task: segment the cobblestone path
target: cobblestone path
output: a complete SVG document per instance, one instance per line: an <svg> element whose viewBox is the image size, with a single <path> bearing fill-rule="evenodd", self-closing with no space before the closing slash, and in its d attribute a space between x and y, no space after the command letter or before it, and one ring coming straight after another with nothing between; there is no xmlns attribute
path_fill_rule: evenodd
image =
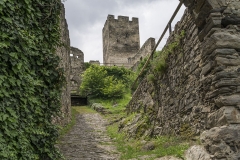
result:
<svg viewBox="0 0 240 160"><path fill-rule="evenodd" d="M67 160L117 160L119 156L113 143L106 133L106 122L101 116L99 113L85 113L81 114L76 115L76 123L70 131L66 135L61 138L59 143L58 145L61 151L64 155L66 159Z"/></svg>

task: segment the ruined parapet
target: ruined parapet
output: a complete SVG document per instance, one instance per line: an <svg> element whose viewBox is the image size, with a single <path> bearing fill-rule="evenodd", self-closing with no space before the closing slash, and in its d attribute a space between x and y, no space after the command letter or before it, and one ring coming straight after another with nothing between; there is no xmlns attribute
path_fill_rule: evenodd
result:
<svg viewBox="0 0 240 160"><path fill-rule="evenodd" d="M100 61L98 60L91 60L90 59L89 64L100 65Z"/></svg>
<svg viewBox="0 0 240 160"><path fill-rule="evenodd" d="M102 33L103 37L103 61L105 65L110 66L124 66L129 68L131 65L128 64L128 57L131 57L135 55L138 51L140 47L139 31L139 27L138 18L132 18L132 21L129 20L129 17L123 16L118 16L118 19L114 19L114 15L108 15L107 19L104 26Z"/></svg>
<svg viewBox="0 0 240 160"><path fill-rule="evenodd" d="M61 125L64 125L70 122L71 116L71 106L70 87L70 43L69 32L67 22L65 18L65 11L64 6L62 3L62 8L60 20L61 36L61 41L64 45L62 47L58 47L56 52L58 56L59 56L61 60L60 63L60 67L64 69L64 71L66 79L66 83L62 90L62 94L61 101L62 106L61 108L62 114L61 116L54 119L54 123L57 123Z"/></svg>
<svg viewBox="0 0 240 160"><path fill-rule="evenodd" d="M71 94L79 95L80 93L81 77L81 75L84 70L84 55L82 51L77 48L73 47L71 47L70 57L71 59L71 73L70 77L71 83Z"/></svg>
<svg viewBox="0 0 240 160"><path fill-rule="evenodd" d="M131 70L132 69L134 71L136 71L139 63L140 61L149 55L150 55L153 50L155 46L155 39L153 38L149 38L143 45L140 49L133 57L129 57L128 59L128 63L131 64L132 64Z"/></svg>
<svg viewBox="0 0 240 160"><path fill-rule="evenodd" d="M236 0L229 1L225 0L207 0L203 1L187 0L183 2L188 7L182 19L178 23L168 39L167 45L173 43L175 38L184 30L185 34L178 46L168 57L166 61L167 66L163 73L151 79L146 77L141 83L133 95L131 100L127 107L129 112L143 113L147 117L149 117L148 122L151 122L149 129L143 130L141 134L134 126L129 125L123 130L130 135L134 135L134 131L138 131L138 135L142 136L147 135L179 135L188 138L197 139L200 137L202 147L193 147L186 153L189 160L197 160L201 157L209 157L205 159L217 160L226 159L236 160L240 159L240 107L240 44L240 3Z"/></svg>

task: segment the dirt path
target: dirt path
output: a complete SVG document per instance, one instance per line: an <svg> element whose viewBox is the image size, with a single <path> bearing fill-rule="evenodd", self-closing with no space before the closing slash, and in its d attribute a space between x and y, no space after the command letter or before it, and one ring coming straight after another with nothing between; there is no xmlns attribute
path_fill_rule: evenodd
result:
<svg viewBox="0 0 240 160"><path fill-rule="evenodd" d="M61 151L64 155L66 159L67 160L117 160L119 156L113 143L106 133L106 122L99 113L81 113L76 116L76 123L70 131L64 136L60 139L59 147Z"/></svg>

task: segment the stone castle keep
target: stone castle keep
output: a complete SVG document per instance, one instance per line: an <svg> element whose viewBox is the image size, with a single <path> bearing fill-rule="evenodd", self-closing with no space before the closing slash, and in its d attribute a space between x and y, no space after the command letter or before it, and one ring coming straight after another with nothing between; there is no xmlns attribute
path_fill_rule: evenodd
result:
<svg viewBox="0 0 240 160"><path fill-rule="evenodd" d="M123 66L127 68L131 68L135 70L140 60L148 55L152 51L155 44L155 38L149 38L140 49L139 29L138 18L132 18L132 21L129 21L129 17L123 16L118 16L118 19L114 19L114 15L108 15L107 20L104 26L103 31L103 55L104 65L109 66ZM74 47L70 47L70 42L68 39L69 43L68 45L70 49L67 53L70 57L66 59L70 64L68 72L70 81L69 86L72 95L80 95L81 75L84 71L84 53L79 49ZM100 65L99 61L90 60L89 63L92 64ZM69 35L65 35L64 37L69 37Z"/></svg>
<svg viewBox="0 0 240 160"><path fill-rule="evenodd" d="M127 68L131 68L138 61L142 58L146 56L149 52L151 52L155 44L155 40L152 38L146 42L145 41L144 48L139 51L140 47L139 28L139 23L138 18L133 17L131 22L129 19L129 17L125 16L118 16L118 19L114 19L114 15L108 15L106 22L102 31L103 39L103 61L104 65L109 66L123 66Z"/></svg>

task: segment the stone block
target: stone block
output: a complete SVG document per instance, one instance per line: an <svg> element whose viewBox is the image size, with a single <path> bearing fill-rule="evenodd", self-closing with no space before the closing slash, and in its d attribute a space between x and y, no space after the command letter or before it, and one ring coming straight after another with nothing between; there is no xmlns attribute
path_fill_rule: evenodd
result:
<svg viewBox="0 0 240 160"><path fill-rule="evenodd" d="M200 41L203 41L204 38L212 28L221 28L222 17L221 13L210 13L210 15L207 19L207 23L204 27L204 29L200 32L198 36Z"/></svg>
<svg viewBox="0 0 240 160"><path fill-rule="evenodd" d="M211 156L206 150L203 146L195 145L191 147L185 152L185 156L184 156L186 160L210 160L211 158Z"/></svg>
<svg viewBox="0 0 240 160"><path fill-rule="evenodd" d="M212 58L216 56L221 56L232 55L238 52L234 49L230 49L224 48L223 49L219 49L213 50L215 51L211 54Z"/></svg>
<svg viewBox="0 0 240 160"><path fill-rule="evenodd" d="M207 63L203 66L202 71L200 75L203 76L207 75L212 69L214 66L213 62L211 61Z"/></svg>
<svg viewBox="0 0 240 160"><path fill-rule="evenodd" d="M215 98L215 103L218 107L227 106L235 106L240 105L240 94L233 94L235 95L225 96L219 96L216 100Z"/></svg>
<svg viewBox="0 0 240 160"><path fill-rule="evenodd" d="M218 110L210 114L209 114L207 122L207 128L211 128L219 126L227 125L232 124L240 124L240 113L238 109L234 107L223 107Z"/></svg>
<svg viewBox="0 0 240 160"><path fill-rule="evenodd" d="M233 78L231 79L221 79L223 80L216 82L218 83L215 83L214 87L217 88L223 87L236 86L240 86L240 79L238 78Z"/></svg>
<svg viewBox="0 0 240 160"><path fill-rule="evenodd" d="M239 25L240 23L240 13L239 15L240 4L238 0L231 0L233 1L228 1L228 3L227 7L224 11L223 13L224 17L222 20L222 25L225 27L229 25Z"/></svg>
<svg viewBox="0 0 240 160"><path fill-rule="evenodd" d="M201 134L200 139L203 145L212 156L210 156L214 159L219 159L236 160L240 159L240 153L239 155L240 147L240 125L238 124L234 125L232 125L219 127L215 127L207 131L205 131Z"/></svg>
<svg viewBox="0 0 240 160"><path fill-rule="evenodd" d="M236 66L240 65L240 58L236 59L225 58L221 57L216 57L216 59L215 60L218 65L234 66Z"/></svg>
<svg viewBox="0 0 240 160"><path fill-rule="evenodd" d="M240 50L240 44L239 46L240 40L240 32L235 29L219 29L213 28L208 34L206 37L207 37L203 44L203 53L206 55L210 54L215 50L218 48L226 48Z"/></svg>
<svg viewBox="0 0 240 160"><path fill-rule="evenodd" d="M221 95L228 93L232 93L233 91L231 88L227 87L223 87L219 88L213 91L208 92L205 97L206 99L210 99L218 96Z"/></svg>
<svg viewBox="0 0 240 160"><path fill-rule="evenodd" d="M212 7L212 8L216 9L217 8L226 7L227 5L226 0L216 0L218 1L214 0L207 0L207 1Z"/></svg>
<svg viewBox="0 0 240 160"><path fill-rule="evenodd" d="M217 81L221 79L230 78L228 79L233 78L238 78L240 74L239 74L236 72L220 71L222 72L218 72L213 76L212 80L213 78L213 81Z"/></svg>

